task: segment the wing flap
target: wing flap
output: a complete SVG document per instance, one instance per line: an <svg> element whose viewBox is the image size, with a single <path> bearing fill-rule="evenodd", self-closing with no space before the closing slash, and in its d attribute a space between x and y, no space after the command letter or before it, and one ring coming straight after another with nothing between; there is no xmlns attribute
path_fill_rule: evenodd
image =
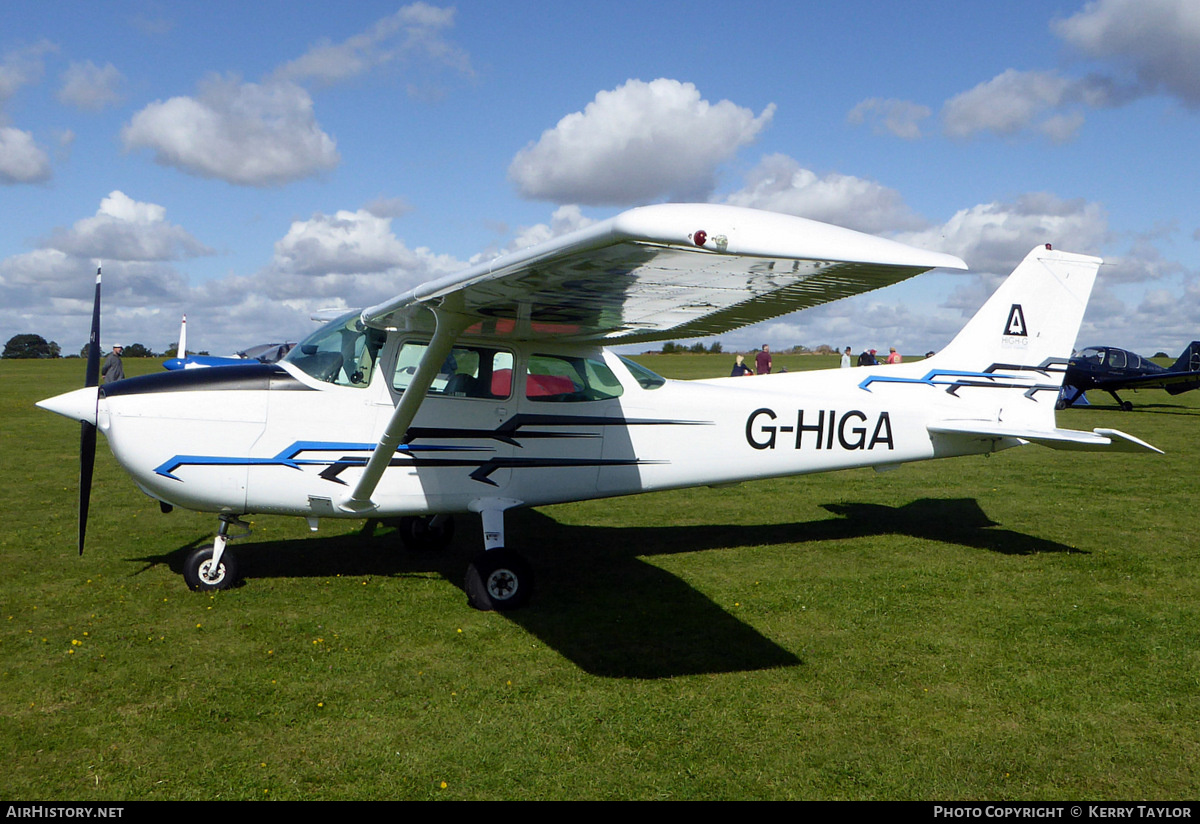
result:
<svg viewBox="0 0 1200 824"><path fill-rule="evenodd" d="M416 308L431 303L479 322L479 333L527 339L553 338L624 343L715 334L891 284L936 267L967 268L958 258L798 217L716 204L665 204L632 210L580 231L422 285L363 312L363 322L376 327L420 326L427 322Z"/></svg>
<svg viewBox="0 0 1200 824"><path fill-rule="evenodd" d="M1097 428L1089 432L1068 429L1038 430L1019 427L1008 427L988 421L944 421L926 427L931 434L966 437L979 440L1015 439L1059 450L1076 451L1149 452L1163 454L1161 450L1126 433L1113 429Z"/></svg>

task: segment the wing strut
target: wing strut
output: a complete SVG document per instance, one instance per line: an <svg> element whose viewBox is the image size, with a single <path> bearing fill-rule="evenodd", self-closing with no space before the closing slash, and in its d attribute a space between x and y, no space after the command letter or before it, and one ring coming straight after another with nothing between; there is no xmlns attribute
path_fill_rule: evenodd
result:
<svg viewBox="0 0 1200 824"><path fill-rule="evenodd" d="M378 507L371 498L383 473L416 415L442 365L452 349L459 335L472 323L473 319L429 306L435 317L435 332L410 382L397 405L381 439L364 468L363 473L349 498L339 505L346 512L366 513Z"/></svg>

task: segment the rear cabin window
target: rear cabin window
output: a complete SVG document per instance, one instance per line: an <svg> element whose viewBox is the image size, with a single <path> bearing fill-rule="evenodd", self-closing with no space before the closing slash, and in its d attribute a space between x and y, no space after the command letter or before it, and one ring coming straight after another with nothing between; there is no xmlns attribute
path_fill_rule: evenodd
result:
<svg viewBox="0 0 1200 824"><path fill-rule="evenodd" d="M442 364L429 390L430 395L465 397L481 399L506 399L511 395L513 364L513 357L510 352L483 347L455 346ZM427 348L427 344L422 342L405 342L400 349L392 382L393 389L401 393L408 387Z"/></svg>
<svg viewBox="0 0 1200 824"><path fill-rule="evenodd" d="M537 402L583 402L609 399L619 397L624 389L607 365L596 359L552 355L536 354L530 357L526 373L525 395L527 399Z"/></svg>

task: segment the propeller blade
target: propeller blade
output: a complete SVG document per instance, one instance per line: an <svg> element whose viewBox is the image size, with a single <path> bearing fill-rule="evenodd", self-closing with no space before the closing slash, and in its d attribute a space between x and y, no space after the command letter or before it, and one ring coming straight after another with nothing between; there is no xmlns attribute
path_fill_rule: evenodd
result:
<svg viewBox="0 0 1200 824"><path fill-rule="evenodd" d="M82 421L81 426L80 453L79 517L79 534L78 538L79 554L83 554L95 457L96 435L96 425ZM101 269L97 268L94 305L85 376L85 387L93 387L99 385L100 313L101 287ZM98 408L99 392L96 392L96 402Z"/></svg>
<svg viewBox="0 0 1200 824"><path fill-rule="evenodd" d="M88 517L96 444L96 427L92 424L82 421L81 426L80 455L79 518L79 528L78 541L79 553L82 557Z"/></svg>

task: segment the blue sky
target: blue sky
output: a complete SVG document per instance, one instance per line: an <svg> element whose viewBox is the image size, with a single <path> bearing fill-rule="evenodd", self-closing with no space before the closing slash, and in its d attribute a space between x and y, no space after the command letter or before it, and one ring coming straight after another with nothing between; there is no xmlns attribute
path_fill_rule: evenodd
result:
<svg viewBox="0 0 1200 824"><path fill-rule="evenodd" d="M90 287L96 259L105 270L104 346L137 341L161 351L177 339L180 314L189 315L189 346L221 353L310 332L312 310L369 305L484 257L585 225L632 206L671 200L727 202L803 215L959 255L972 267L968 274L931 273L896 287L721 336L725 349L802 344L887 348L914 354L943 346L1004 274L1041 242L1106 258L1079 341L1176 354L1200 332L1200 167L1195 146L1200 118L1200 4L1192 0L877 3L499 3L109 2L50 3L9 0L0 32L0 340L32 331L77 352L87 338Z"/></svg>

